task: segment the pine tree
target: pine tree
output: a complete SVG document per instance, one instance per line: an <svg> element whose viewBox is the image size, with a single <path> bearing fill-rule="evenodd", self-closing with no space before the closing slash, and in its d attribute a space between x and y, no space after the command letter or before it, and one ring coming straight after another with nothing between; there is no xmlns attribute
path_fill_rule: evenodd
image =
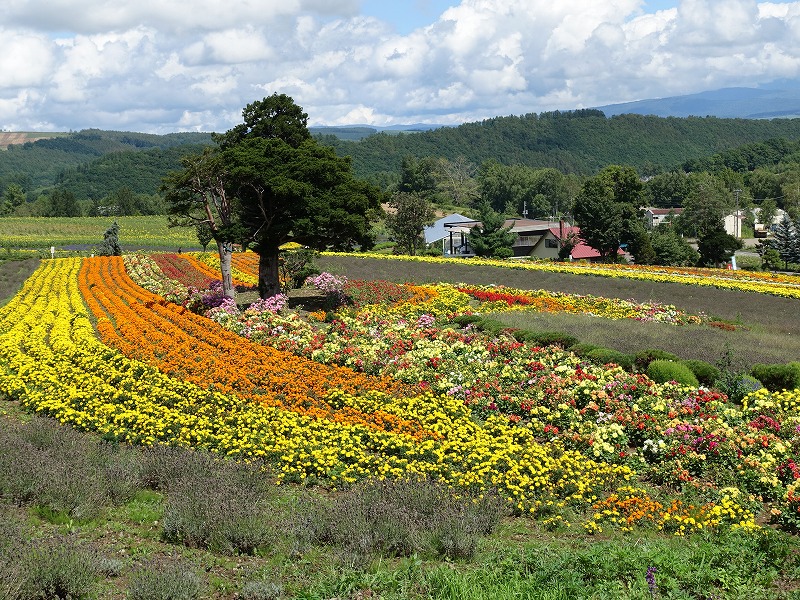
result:
<svg viewBox="0 0 800 600"><path fill-rule="evenodd" d="M506 258L513 256L512 247L516 239L515 235L510 232L511 227L504 227L505 220L502 214L495 212L488 203L481 205L481 224L473 227L469 237L470 244L477 256L485 257Z"/></svg>
<svg viewBox="0 0 800 600"><path fill-rule="evenodd" d="M792 247L792 255L789 261L795 264L800 264L800 215L795 217L793 224Z"/></svg>
<svg viewBox="0 0 800 600"><path fill-rule="evenodd" d="M788 268L788 263L794 259L795 250L797 235L796 229L787 215L786 214L778 225L771 242L771 247L775 249L784 263L784 269Z"/></svg>

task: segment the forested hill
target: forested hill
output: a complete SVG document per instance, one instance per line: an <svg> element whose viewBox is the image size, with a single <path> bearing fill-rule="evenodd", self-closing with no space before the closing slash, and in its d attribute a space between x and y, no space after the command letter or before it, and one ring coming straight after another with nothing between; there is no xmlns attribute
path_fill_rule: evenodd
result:
<svg viewBox="0 0 800 600"><path fill-rule="evenodd" d="M610 164L634 165L641 173L656 167L671 169L748 143L777 138L800 141L800 119L753 120L749 119L721 119L713 117L667 118L629 114L606 118L601 111L585 110L502 117L419 133L390 135L381 133L357 141L344 141L329 135L317 137L322 141L335 147L338 154L352 156L355 170L360 177L373 177L383 172L399 172L403 156L411 155L419 158L427 156L445 157L451 160L462 157L478 165L491 158L508 165L519 164L535 167L553 167L563 172L589 175Z"/></svg>
<svg viewBox="0 0 800 600"><path fill-rule="evenodd" d="M120 158L116 170L123 168L137 170L141 161L147 171L161 152L171 158L170 165L177 165L177 156L211 142L211 133L177 133L162 135L89 129L61 136L18 145L12 145L0 153L0 191L10 183L18 183L27 191L49 188L58 182L78 184L76 178L91 176L95 184L107 176L120 178L124 175L108 167L108 163L99 163L100 170L107 174L92 174L92 162L112 154L131 153L129 157ZM163 174L160 169L153 188L153 177L143 177L150 182L127 186L140 193L154 193ZM137 173L127 174L132 181L137 179ZM104 189L109 186L101 185Z"/></svg>
<svg viewBox="0 0 800 600"><path fill-rule="evenodd" d="M343 140L332 135L318 135L317 139L333 146L340 155L351 155L357 175L383 181L395 178L400 171L403 157L444 157L452 161L462 157L477 165L492 159L507 165L520 164L538 168L553 167L565 173L589 175L610 164L633 165L642 175L688 165L702 165L712 157L750 143L779 139L794 142L800 140L800 119L769 120L659 117L628 114L607 118L597 109L492 118L479 122L412 133L377 133L356 141ZM9 147L0 153L0 194L11 183L18 183L30 197L59 185L81 199L103 198L124 186L137 194L154 194L168 171L180 167L180 157L213 142L210 133L180 133L159 135L91 129Z"/></svg>

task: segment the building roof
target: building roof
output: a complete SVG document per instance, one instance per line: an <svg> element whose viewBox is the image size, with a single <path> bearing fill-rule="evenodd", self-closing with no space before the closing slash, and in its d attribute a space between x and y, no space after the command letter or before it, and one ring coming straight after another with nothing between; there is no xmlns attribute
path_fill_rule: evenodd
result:
<svg viewBox="0 0 800 600"><path fill-rule="evenodd" d="M465 222L475 222L469 218L457 213L452 213L454 214L447 215L437 220L431 225L424 228L425 243L428 244L438 241L448 236L450 230L445 228L445 224L453 224Z"/></svg>
<svg viewBox="0 0 800 600"><path fill-rule="evenodd" d="M600 257L600 253L594 248L588 245L578 237L578 242L571 252L572 259L591 259ZM557 239L561 239L562 230L565 237L571 234L580 235L580 228L576 226L564 226L563 228L557 227L550 227L548 231ZM618 250L618 254L624 254L623 250Z"/></svg>
<svg viewBox="0 0 800 600"><path fill-rule="evenodd" d="M654 215L666 215L673 214L677 215L683 213L683 208L679 207L673 208L656 208L650 207L644 210Z"/></svg>

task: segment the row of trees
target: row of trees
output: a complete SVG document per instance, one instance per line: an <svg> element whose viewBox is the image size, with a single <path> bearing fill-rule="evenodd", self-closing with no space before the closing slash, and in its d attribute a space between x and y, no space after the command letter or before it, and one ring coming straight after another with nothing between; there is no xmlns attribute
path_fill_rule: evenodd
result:
<svg viewBox="0 0 800 600"><path fill-rule="evenodd" d="M165 207L162 196L156 193L151 195L132 192L130 188L122 187L107 196L97 199L80 198L69 189L59 186L39 196L35 200L26 202L26 194L18 184L10 184L0 198L0 216L38 216L53 217L161 215L165 213Z"/></svg>
<svg viewBox="0 0 800 600"><path fill-rule="evenodd" d="M653 230L648 228L642 219L642 208L644 184L632 167L610 165L584 183L574 202L574 221L580 228L580 237L600 253L602 260L613 260L621 246L626 247L638 264L660 264L681 265L698 263L702 265L718 265L728 260L736 250L742 247L742 242L725 231L723 219L726 212L726 192L715 177L701 173L685 199L683 212L671 222ZM697 238L698 252L689 246L680 233L688 233Z"/></svg>
<svg viewBox="0 0 800 600"><path fill-rule="evenodd" d="M173 225L206 225L217 244L222 269L224 294L232 298L231 257L234 243L249 247L259 254L259 292L262 299L279 293L279 249L285 242L293 241L319 249L351 250L356 247L369 248L375 243L369 223L378 218L383 194L377 187L354 177L349 158L337 156L334 150L313 140L307 128L308 115L285 94L274 94L244 107L242 123L215 138L216 145L183 159L183 169L166 176L162 187Z"/></svg>

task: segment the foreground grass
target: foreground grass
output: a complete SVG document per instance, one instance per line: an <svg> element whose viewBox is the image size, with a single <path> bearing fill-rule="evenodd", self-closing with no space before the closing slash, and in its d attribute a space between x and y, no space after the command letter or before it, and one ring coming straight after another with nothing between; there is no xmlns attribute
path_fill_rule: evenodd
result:
<svg viewBox="0 0 800 600"><path fill-rule="evenodd" d="M670 598L763 599L800 598L799 539L771 529L753 533L733 532L676 537L645 530L594 537L567 530L550 531L524 518L507 518L489 534L476 536L475 552L460 558L444 558L434 547L405 545L402 531L389 528L382 546L364 546L358 540L370 538L379 522L359 521L370 514L391 524L402 520L405 508L387 504L385 496L359 496L355 489L331 494L319 489L264 486L257 521L237 521L235 517L255 514L233 496L223 511L216 489L196 485L216 481L225 491L253 490L252 477L245 483L224 463L187 451L151 452L122 445L111 449L89 434L80 434L42 418L29 419L14 402L0 402L0 442L5 458L0 458L0 587L4 598L54 597L46 582L54 581L75 598L185 598L246 599L284 598L491 599L532 598L553 599L602 598L637 599ZM250 531L265 526L269 534L250 550L237 552L218 545L219 537L192 537L185 532L218 531L217 520L236 533L245 522ZM36 456L8 454L21 441L33 444ZM97 470L95 478L76 488L73 476L84 474L88 468ZM322 522L326 535L308 535ZM112 477L113 495L100 494ZM437 506L430 506L431 514L447 517ZM175 523L184 534L173 536Z"/></svg>

